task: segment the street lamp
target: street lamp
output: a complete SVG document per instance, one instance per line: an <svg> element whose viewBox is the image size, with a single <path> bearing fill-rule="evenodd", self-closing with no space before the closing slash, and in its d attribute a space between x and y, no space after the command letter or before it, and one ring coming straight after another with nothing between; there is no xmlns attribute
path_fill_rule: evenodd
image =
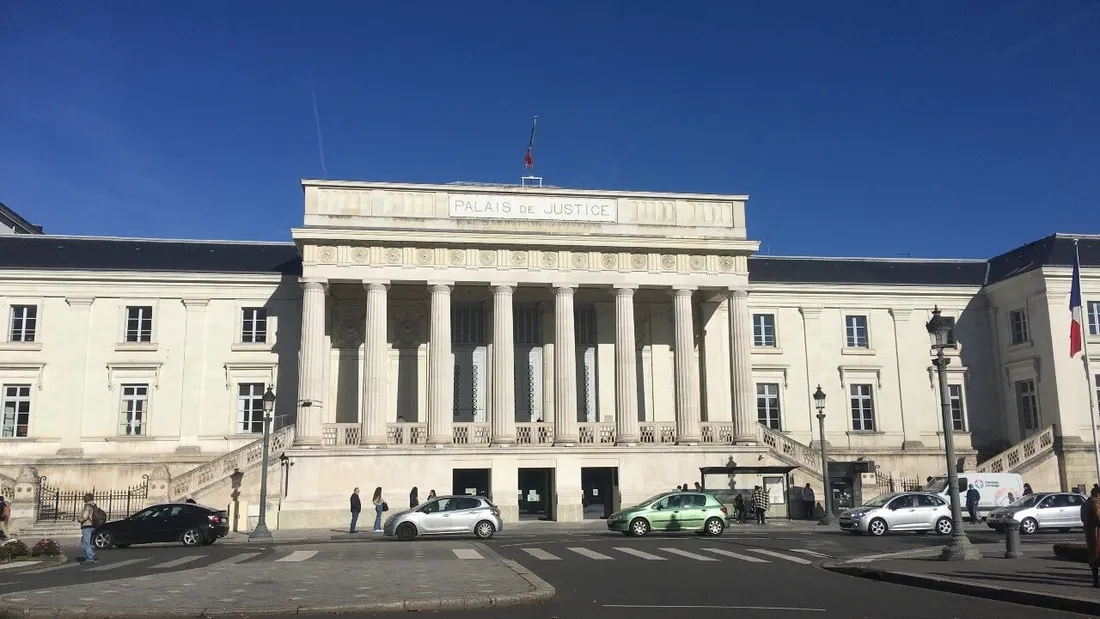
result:
<svg viewBox="0 0 1100 619"><path fill-rule="evenodd" d="M826 447L825 428L824 424L826 416L824 411L826 396L819 384L813 396L817 412L816 416L819 423L820 445L822 464L822 472L824 499L824 516L819 520L819 525L831 526L837 522L833 510Z"/></svg>
<svg viewBox="0 0 1100 619"><path fill-rule="evenodd" d="M937 356L931 361L938 371L941 410L947 465L947 475L951 504L953 527L952 537L941 553L940 558L947 561L977 560L982 558L980 551L972 545L963 528L961 505L953 438L953 427L946 370L950 360L945 357L944 352L952 326L942 315L937 305L932 313L932 317L925 327L934 338L933 347Z"/></svg>
<svg viewBox="0 0 1100 619"><path fill-rule="evenodd" d="M276 397L270 385L262 397L262 402L264 415L263 420L263 443L261 469L261 475L259 515L257 524L249 536L249 540L267 540L273 538L266 524L267 489L270 425L273 419L272 415L276 401Z"/></svg>

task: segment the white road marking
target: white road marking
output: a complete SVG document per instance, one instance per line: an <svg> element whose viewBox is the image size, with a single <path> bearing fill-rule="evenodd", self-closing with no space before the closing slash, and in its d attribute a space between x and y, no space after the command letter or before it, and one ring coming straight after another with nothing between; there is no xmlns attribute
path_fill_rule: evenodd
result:
<svg viewBox="0 0 1100 619"><path fill-rule="evenodd" d="M739 554L727 550L715 548L702 548L701 550L728 557L750 562L761 563L766 563L770 561L756 557Z"/></svg>
<svg viewBox="0 0 1100 619"><path fill-rule="evenodd" d="M120 568L126 566L147 561L149 559L129 559L131 560L126 560L104 565L100 565L96 567L90 568L86 571L92 572L107 571Z"/></svg>
<svg viewBox="0 0 1100 619"><path fill-rule="evenodd" d="M476 560L485 558L476 550L468 548L458 548L456 549L452 549L452 551L458 559L465 559Z"/></svg>
<svg viewBox="0 0 1100 619"><path fill-rule="evenodd" d="M640 609L644 608L653 609L706 609L739 610L776 611L803 612L825 612L827 609L818 608L780 607L756 606L729 606L707 605L636 605L614 604L605 604L603 608L633 608Z"/></svg>
<svg viewBox="0 0 1100 619"><path fill-rule="evenodd" d="M927 548L921 549L873 555L866 556L848 560L846 563L868 563L880 559L896 558L941 552L943 548Z"/></svg>
<svg viewBox="0 0 1100 619"><path fill-rule="evenodd" d="M693 553L675 548L659 548L659 550L700 561L717 561L717 559Z"/></svg>
<svg viewBox="0 0 1100 619"><path fill-rule="evenodd" d="M647 560L658 560L662 561L667 559L666 558L632 548L624 547L617 547L613 549L615 550Z"/></svg>
<svg viewBox="0 0 1100 619"><path fill-rule="evenodd" d="M40 561L18 561L0 565L0 570L9 569L17 567L25 567L33 565L40 563Z"/></svg>
<svg viewBox="0 0 1100 619"><path fill-rule="evenodd" d="M787 555L777 552L771 550L755 548L746 548L747 551L774 557L793 562L805 565L810 565L813 561L800 557Z"/></svg>
<svg viewBox="0 0 1100 619"><path fill-rule="evenodd" d="M613 560L612 557L581 547L569 547L568 550L589 558L596 560Z"/></svg>
<svg viewBox="0 0 1100 619"><path fill-rule="evenodd" d="M318 551L314 550L307 551L294 551L286 556L276 560L278 562L299 562L307 560L318 554Z"/></svg>
<svg viewBox="0 0 1100 619"><path fill-rule="evenodd" d="M792 549L789 551L821 558L829 558L830 555L823 554L818 552L806 549Z"/></svg>
<svg viewBox="0 0 1100 619"><path fill-rule="evenodd" d="M241 553L215 563L209 566L210 568L234 565L258 556L262 553Z"/></svg>
<svg viewBox="0 0 1100 619"><path fill-rule="evenodd" d="M151 569L167 569L179 566L194 561L204 558L208 555L189 555L191 556L186 556L157 565L151 566Z"/></svg>
<svg viewBox="0 0 1100 619"><path fill-rule="evenodd" d="M550 553L538 548L524 548L524 552L539 560L560 560L560 558Z"/></svg>

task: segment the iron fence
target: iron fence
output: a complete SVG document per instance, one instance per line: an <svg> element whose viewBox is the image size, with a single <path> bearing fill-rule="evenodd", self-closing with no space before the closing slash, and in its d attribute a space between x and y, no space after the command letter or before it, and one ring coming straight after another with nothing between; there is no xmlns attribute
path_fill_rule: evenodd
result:
<svg viewBox="0 0 1100 619"><path fill-rule="evenodd" d="M36 512L36 521L77 521L84 507L86 491L64 491L48 485L42 476ZM93 502L106 513L108 521L124 518L144 507L148 492L148 476L144 475L142 483L122 490L103 491L92 488Z"/></svg>

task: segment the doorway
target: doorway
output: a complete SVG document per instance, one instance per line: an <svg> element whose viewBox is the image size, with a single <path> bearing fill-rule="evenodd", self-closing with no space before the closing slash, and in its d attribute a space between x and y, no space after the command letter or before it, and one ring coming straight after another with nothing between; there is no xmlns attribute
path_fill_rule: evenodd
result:
<svg viewBox="0 0 1100 619"><path fill-rule="evenodd" d="M457 495L471 495L484 497L492 501L491 488L491 473L490 469L484 468L478 469L453 469L453 481L452 494Z"/></svg>
<svg viewBox="0 0 1100 619"><path fill-rule="evenodd" d="M519 516L521 520L554 520L554 468L518 468L519 494L518 500Z"/></svg>
<svg viewBox="0 0 1100 619"><path fill-rule="evenodd" d="M618 493L618 467L585 467L581 468L583 519L605 519L619 508Z"/></svg>

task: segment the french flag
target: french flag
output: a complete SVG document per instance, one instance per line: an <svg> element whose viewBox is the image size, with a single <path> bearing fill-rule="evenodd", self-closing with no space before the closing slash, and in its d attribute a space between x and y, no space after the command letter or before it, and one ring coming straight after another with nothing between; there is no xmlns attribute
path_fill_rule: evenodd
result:
<svg viewBox="0 0 1100 619"><path fill-rule="evenodd" d="M538 116L535 116L533 120L528 147L527 148L524 159L524 164L526 169L533 169L534 165L534 161L533 157L535 144L537 121Z"/></svg>
<svg viewBox="0 0 1100 619"><path fill-rule="evenodd" d="M1075 257L1070 296L1071 323L1070 328L1070 355L1072 359L1083 349L1083 318L1080 273L1079 253L1075 252Z"/></svg>

